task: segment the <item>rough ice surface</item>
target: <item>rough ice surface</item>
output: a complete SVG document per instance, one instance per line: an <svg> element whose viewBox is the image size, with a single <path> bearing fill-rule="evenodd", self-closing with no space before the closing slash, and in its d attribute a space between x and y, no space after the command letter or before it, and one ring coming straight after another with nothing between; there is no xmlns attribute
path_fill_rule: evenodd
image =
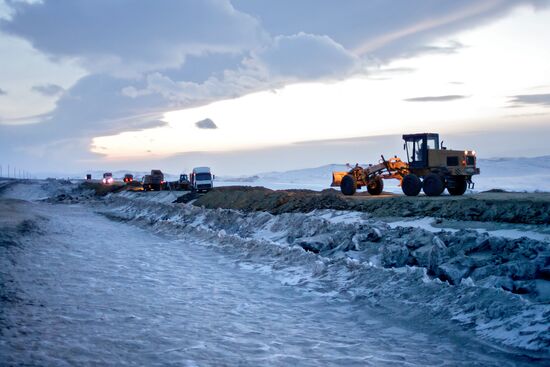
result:
<svg viewBox="0 0 550 367"><path fill-rule="evenodd" d="M17 199L55 197L52 201L71 205L32 204L16 201L1 202L11 208L13 225L2 228L0 250L2 293L0 354L15 357L14 362L56 365L98 363L109 365L130 364L138 358L139 364L230 365L487 365L547 365L550 345L549 241L532 238L506 238L484 231L461 229L437 230L426 220L426 228L393 224L358 213L331 210L273 215L264 212L248 213L222 209L210 210L183 204L172 204L172 193L119 193L99 200L67 183L1 187L0 195Z"/></svg>
<svg viewBox="0 0 550 367"><path fill-rule="evenodd" d="M533 350L543 350L550 345L550 306L550 296L546 287L538 285L548 283L548 265L550 261L549 242L525 238L513 239L494 236L473 230L445 231L434 232L412 227L392 227L382 221L367 219L359 220L348 212L322 211L305 214L295 213L272 215L265 213L243 213L232 210L209 210L183 205L159 206L148 199L144 200L134 193L126 193L108 198L110 210L120 217L149 223L155 226L168 226L207 233L212 232L227 241L249 242L251 246L271 246L279 252L282 246L291 249L297 246L310 253L318 254L330 267L337 260L355 258L364 272L354 272L355 282L364 286L355 288L354 292L389 294L390 300L397 296L403 301L415 303L473 327L479 334L506 344ZM385 279L389 271L395 271L403 277L401 286ZM378 262L385 271L371 267ZM425 281L426 276L433 280L427 287ZM501 332L503 327L509 329L507 333Z"/></svg>

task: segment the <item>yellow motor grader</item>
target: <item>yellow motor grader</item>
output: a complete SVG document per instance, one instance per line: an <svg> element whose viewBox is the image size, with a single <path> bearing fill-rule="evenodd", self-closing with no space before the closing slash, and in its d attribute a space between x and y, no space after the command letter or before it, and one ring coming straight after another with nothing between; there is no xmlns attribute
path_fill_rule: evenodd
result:
<svg viewBox="0 0 550 367"><path fill-rule="evenodd" d="M377 164L364 168L357 165L348 171L342 172L333 172L333 178L331 186L339 187L344 195L352 195L359 189L365 186L370 195L380 195L383 190L383 179L398 179L405 195L410 196L417 196L422 189L427 196L439 196L446 188L450 195L463 195L468 187L473 188L472 176L481 172L476 166L476 156L475 151L467 150L450 150L440 145L438 133L403 134L408 162L404 162L396 156L387 160L382 156L382 160Z"/></svg>

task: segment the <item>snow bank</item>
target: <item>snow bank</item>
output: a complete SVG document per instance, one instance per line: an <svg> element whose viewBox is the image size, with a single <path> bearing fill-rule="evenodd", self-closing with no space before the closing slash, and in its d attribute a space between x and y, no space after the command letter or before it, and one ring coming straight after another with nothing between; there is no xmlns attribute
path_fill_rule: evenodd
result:
<svg viewBox="0 0 550 367"><path fill-rule="evenodd" d="M30 201L46 200L57 196L70 194L76 190L81 191L78 185L66 180L46 179L48 180L13 180L5 182L0 186L1 196L5 198L20 199Z"/></svg>
<svg viewBox="0 0 550 367"><path fill-rule="evenodd" d="M380 308L404 318L414 316L414 321L452 320L486 338L506 345L544 353L550 345L549 267L550 259L549 243L526 238L508 239L470 230L430 232L419 228L390 227L387 223L371 219L365 213L359 221L348 212L328 211L274 215L264 212L245 213L221 209L210 210L189 205L155 202L136 193L110 195L100 209L110 216L151 226L162 233L198 237L207 245L219 247L260 269L267 269L281 275L282 282L308 287L317 292L340 294Z"/></svg>

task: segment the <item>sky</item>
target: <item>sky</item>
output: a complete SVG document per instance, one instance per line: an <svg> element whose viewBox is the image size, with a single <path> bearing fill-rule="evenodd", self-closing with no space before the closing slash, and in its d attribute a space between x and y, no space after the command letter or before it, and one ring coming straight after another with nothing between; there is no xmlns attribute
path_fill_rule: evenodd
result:
<svg viewBox="0 0 550 367"><path fill-rule="evenodd" d="M403 155L401 133L438 132L449 148L477 150L479 158L550 155L550 26L550 1L542 0L398 0L378 1L350 0L339 2L324 0L169 0L158 2L143 0L0 0L0 167L19 167L36 175L122 169L145 171L157 167L172 173L187 172L195 166L211 166L216 174L233 176L318 166L330 163L374 162L382 155Z"/></svg>

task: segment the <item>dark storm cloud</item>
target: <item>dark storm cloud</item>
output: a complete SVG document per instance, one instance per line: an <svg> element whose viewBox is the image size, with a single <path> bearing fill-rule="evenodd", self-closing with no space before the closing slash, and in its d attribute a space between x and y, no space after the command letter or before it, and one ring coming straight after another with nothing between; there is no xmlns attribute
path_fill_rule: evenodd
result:
<svg viewBox="0 0 550 367"><path fill-rule="evenodd" d="M199 121L195 123L196 127L200 129L215 129L219 128L217 126L211 119L207 118L206 119Z"/></svg>
<svg viewBox="0 0 550 367"><path fill-rule="evenodd" d="M404 99L404 101L411 102L443 102L457 100L467 98L470 96L460 95L443 95L441 96L427 96L410 98Z"/></svg>

